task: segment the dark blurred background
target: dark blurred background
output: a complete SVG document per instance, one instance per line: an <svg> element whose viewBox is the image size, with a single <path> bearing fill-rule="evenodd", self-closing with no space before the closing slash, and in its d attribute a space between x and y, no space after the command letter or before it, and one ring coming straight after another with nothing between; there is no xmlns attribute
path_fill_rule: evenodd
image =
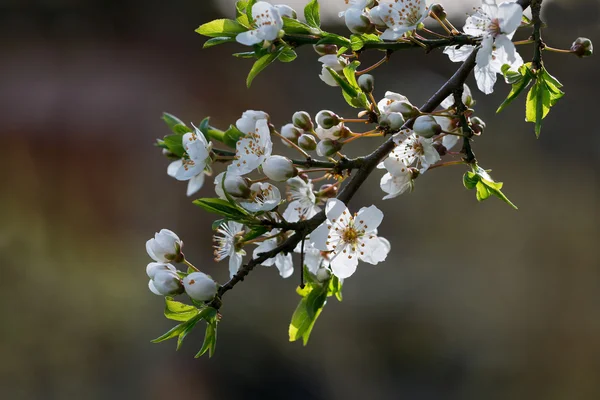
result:
<svg viewBox="0 0 600 400"><path fill-rule="evenodd" d="M215 357L193 359L202 342L202 329L192 332L178 353L173 342L149 343L173 325L162 316L163 300L147 290L145 241L161 228L171 228L183 238L187 256L221 283L227 279L227 264L212 262L210 228L213 217L194 207L185 195L185 185L166 176L167 162L152 143L169 132L159 117L164 110L196 123L209 114L214 125L224 127L248 109L267 110L277 126L288 122L295 110L303 109L313 114L324 108L353 116L338 92L319 81L320 65L310 47L300 49L296 63L273 65L247 90L244 81L252 61L231 58L230 53L244 50L235 43L202 51L203 38L192 32L198 25L223 15L223 3L202 1L0 0L0 95L3 187L0 191L0 356L0 398L5 399L162 399L179 397L203 399L600 399L600 271L597 256L599 217L598 161L600 141L597 129L598 60L545 53L547 69L562 81L566 94L546 120L539 141L530 124L525 123L523 98L499 116L494 112L510 88L500 82L490 97L475 92L478 114L489 124L486 133L474 145L482 166L493 169L493 177L505 183L505 193L521 208L517 212L494 198L480 204L461 184L462 167L444 168L422 176L414 193L382 203L377 174L351 203L352 209L375 203L387 214L380 231L394 245L387 263L375 267L365 264L345 283L343 303L329 302L306 348L287 341L287 326L298 299L294 291L298 277L283 281L274 269L260 268L226 297ZM420 105L458 68L437 50L428 55L417 51L398 55L376 72L378 99L388 90L401 92ZM600 3L596 0L547 3L544 16L549 28L544 36L552 47L567 48L578 35L599 42ZM454 22L462 27L465 10L455 9ZM212 196L213 184L207 184L199 196ZM380 56L372 53L363 57L366 66ZM519 49L526 60L531 57L531 47ZM326 21L333 30L339 19ZM448 2L468 8L469 2Z"/></svg>

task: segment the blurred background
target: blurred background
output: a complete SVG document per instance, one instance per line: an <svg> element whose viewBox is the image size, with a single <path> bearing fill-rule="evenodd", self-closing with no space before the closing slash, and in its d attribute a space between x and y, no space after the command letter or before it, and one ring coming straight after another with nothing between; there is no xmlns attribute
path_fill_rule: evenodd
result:
<svg viewBox="0 0 600 400"><path fill-rule="evenodd" d="M383 203L377 172L352 201L351 209L375 203L387 214L380 231L394 245L388 261L375 267L364 263L345 285L343 303L330 301L315 328L308 346L288 342L287 326L299 298L294 291L298 278L282 281L275 269L259 268L225 298L217 351L213 359L192 357L202 344L202 328L191 333L178 353L173 342L149 343L174 324L163 317L163 300L147 290L145 241L162 228L174 229L185 242L185 253L195 264L221 282L227 280L227 264L212 261L210 226L214 218L193 206L185 194L186 185L165 175L168 162L152 144L169 131L159 117L164 110L196 123L208 115L215 126L226 127L248 109L266 110L277 127L289 122L294 111L332 109L345 116L354 116L337 91L319 81L320 64L311 48L300 48L297 62L273 65L246 90L244 80L252 61L231 58L232 52L245 50L234 43L202 51L204 39L193 32L198 25L221 16L233 16L232 1L82 0L1 0L0 5L0 95L3 187L0 191L0 397L4 399L160 399L180 397L203 399L596 399L600 397L600 266L597 260L600 138L596 125L599 60L547 53L545 59L548 70L562 81L566 95L547 117L539 141L525 120L523 98L499 116L494 112L510 88L500 82L490 97L474 91L478 114L489 126L474 145L481 164L505 185L505 194L521 208L517 212L494 198L480 204L461 184L462 167L438 169L416 181L416 192ZM420 106L458 67L438 51L428 53L394 54L390 63L375 71L377 99L389 89L406 95ZM552 47L567 48L578 35L599 41L600 3L596 0L548 2L544 11L546 40ZM327 29L345 32L335 14L345 7L342 0L327 0ZM454 23L460 27L473 1L448 1ZM364 54L364 66L376 61L380 54ZM213 185L208 183L198 196L212 196ZM531 58L531 47L519 49L525 59ZM353 156L366 150L359 145L349 151ZM306 1L295 1L298 11Z"/></svg>

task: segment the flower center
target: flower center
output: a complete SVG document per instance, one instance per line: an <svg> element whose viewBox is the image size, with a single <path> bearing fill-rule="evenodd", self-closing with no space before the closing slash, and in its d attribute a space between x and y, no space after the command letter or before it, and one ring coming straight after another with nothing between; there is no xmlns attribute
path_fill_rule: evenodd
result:
<svg viewBox="0 0 600 400"><path fill-rule="evenodd" d="M501 33L500 22L498 18L496 18L491 20L488 26L488 32L494 37L499 36Z"/></svg>
<svg viewBox="0 0 600 400"><path fill-rule="evenodd" d="M356 244L357 241L359 236L359 232L353 227L349 226L348 227L344 229L341 236L343 241L349 244Z"/></svg>

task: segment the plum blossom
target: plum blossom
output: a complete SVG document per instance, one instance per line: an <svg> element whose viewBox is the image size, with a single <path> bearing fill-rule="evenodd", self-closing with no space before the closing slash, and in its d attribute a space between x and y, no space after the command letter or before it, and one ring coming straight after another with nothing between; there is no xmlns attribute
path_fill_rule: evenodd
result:
<svg viewBox="0 0 600 400"><path fill-rule="evenodd" d="M408 191L412 191L414 187L413 172L412 168L406 167L402 162L398 162L402 165L398 165L394 174L387 172L381 179L380 184L381 190L388 194L382 198L383 200L392 199Z"/></svg>
<svg viewBox="0 0 600 400"><path fill-rule="evenodd" d="M357 214L351 214L344 203L337 199L328 199L325 212L328 219L310 234L310 241L317 250L329 252L330 264L333 274L342 279L351 276L356 270L359 260L375 265L385 260L390 249L389 242L380 239L377 235L377 229L383 218L383 214L376 206L362 207Z"/></svg>
<svg viewBox="0 0 600 400"><path fill-rule="evenodd" d="M278 36L280 31L283 27L283 20L280 14L281 10L267 2L259 1L252 8L252 16L253 20L251 22L255 29L241 33L236 36L236 41L244 45L251 46L266 41L274 41Z"/></svg>
<svg viewBox="0 0 600 400"><path fill-rule="evenodd" d="M147 274L150 279L148 285L150 291L157 295L168 296L182 293L183 287L179 276L176 269L173 265L166 263L161 263L153 262L148 264L146 270Z"/></svg>
<svg viewBox="0 0 600 400"><path fill-rule="evenodd" d="M207 301L212 299L215 295L217 291L217 284L211 277L201 272L192 272L183 279L183 284L185 291L190 298L199 301Z"/></svg>
<svg viewBox="0 0 600 400"><path fill-rule="evenodd" d="M300 220L310 219L319 212L322 210L317 204L318 200L313 191L313 185L311 181L305 182L301 177L295 177L287 180L288 190L288 199L290 202L283 215L284 219L289 222L296 222Z"/></svg>
<svg viewBox="0 0 600 400"><path fill-rule="evenodd" d="M212 146L206 139L200 130L196 128L194 132L189 132L183 135L182 140L182 144L186 152L186 157L172 162L167 169L167 174L181 181L188 180L187 195L190 196L197 192L202 186L204 182L206 174L210 174L210 151Z"/></svg>
<svg viewBox="0 0 600 400"><path fill-rule="evenodd" d="M281 203L281 195L279 189L275 186L269 183L258 182L250 185L250 195L248 200L242 201L239 203L243 208L251 212L271 211Z"/></svg>
<svg viewBox="0 0 600 400"><path fill-rule="evenodd" d="M410 166L416 163L416 166L420 168L421 173L425 172L431 165L441 160L438 152L433 145L433 139L420 136L415 134L408 130L403 133L395 135L394 140L397 145L386 160L384 160L383 165L392 175L400 176L403 174L401 170L403 166Z"/></svg>
<svg viewBox="0 0 600 400"><path fill-rule="evenodd" d="M236 123L236 127L246 136L238 140L236 147L236 158L228 167L227 172L237 175L244 175L249 173L259 167L272 152L272 143L270 135L270 130L266 113L259 111L246 111Z"/></svg>
<svg viewBox="0 0 600 400"><path fill-rule="evenodd" d="M419 24L428 16L428 10L425 0L379 0L379 5L370 10L370 15L373 22L377 25L385 25L387 28L380 37L383 40L395 41L402 37L406 32L415 30Z"/></svg>
<svg viewBox="0 0 600 400"><path fill-rule="evenodd" d="M167 229L163 229L159 232L155 233L155 237L150 239L146 243L146 249L149 256L158 263L166 263L172 261L181 261L178 259L183 258L181 250L183 243L175 233Z"/></svg>
<svg viewBox="0 0 600 400"><path fill-rule="evenodd" d="M242 259L246 252L240 247L240 241L244 234L244 226L240 223L231 221L221 223L213 239L214 243L214 258L216 262L221 261L228 257L230 258L229 263L229 267L230 277L233 277L239 269L242 263Z"/></svg>
<svg viewBox="0 0 600 400"><path fill-rule="evenodd" d="M286 278L290 277L293 272L293 266L292 255L289 253L285 254L280 252L274 257L266 260L262 262L262 265L267 266L271 266L275 265L279 271L281 277ZM282 237L273 237L261 242L253 252L253 258L257 258L262 253L268 252L276 248L281 243ZM267 237L274 236L280 233L280 229L275 229L266 234Z"/></svg>

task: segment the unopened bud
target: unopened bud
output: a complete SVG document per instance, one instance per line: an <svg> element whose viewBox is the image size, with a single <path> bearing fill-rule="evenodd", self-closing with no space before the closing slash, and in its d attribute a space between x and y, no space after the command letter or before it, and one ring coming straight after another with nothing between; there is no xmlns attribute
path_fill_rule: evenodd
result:
<svg viewBox="0 0 600 400"><path fill-rule="evenodd" d="M591 56L593 53L593 45L591 40L583 37L578 37L573 43L570 50L576 55L581 58Z"/></svg>
<svg viewBox="0 0 600 400"><path fill-rule="evenodd" d="M355 8L349 8L345 13L345 21L346 25L351 32L357 34L373 33L375 29L375 25L371 22L369 18L361 9Z"/></svg>
<svg viewBox="0 0 600 400"><path fill-rule="evenodd" d="M318 269L316 275L317 280L322 283L326 281L331 277L331 273L329 270L329 269L321 267L321 268Z"/></svg>
<svg viewBox="0 0 600 400"><path fill-rule="evenodd" d="M317 124L324 129L329 129L339 124L340 120L339 116L333 112L328 110L322 110L317 114L316 119Z"/></svg>
<svg viewBox="0 0 600 400"><path fill-rule="evenodd" d="M478 117L472 117L474 118L470 118L470 125L472 130L475 135L481 135L484 131L486 127L486 123L481 119Z"/></svg>
<svg viewBox="0 0 600 400"><path fill-rule="evenodd" d="M317 143L315 138L311 135L307 134L304 134L299 137L298 142L298 146L302 149L306 151L312 151L316 149L317 147Z"/></svg>
<svg viewBox="0 0 600 400"><path fill-rule="evenodd" d="M287 5L275 5L274 7L276 8L279 13L281 17L286 17L292 19L297 19L297 14L295 10L289 6Z"/></svg>
<svg viewBox="0 0 600 400"><path fill-rule="evenodd" d="M290 141L295 144L297 144L298 140L298 139L302 134L303 132L298 128L291 123L284 125L281 129L281 135ZM284 144L289 145L288 143L284 141Z"/></svg>
<svg viewBox="0 0 600 400"><path fill-rule="evenodd" d="M385 113L380 115L378 122L380 126L388 129L389 130L396 131L401 129L405 122L404 118L402 114L398 112L391 112L389 113Z"/></svg>
<svg viewBox="0 0 600 400"><path fill-rule="evenodd" d="M242 198L247 198L250 194L250 189L247 180L241 176L233 174L227 174L223 183L225 191L233 197Z"/></svg>
<svg viewBox="0 0 600 400"><path fill-rule="evenodd" d="M422 115L417 118L414 123L413 129L416 134L425 138L430 138L441 133L442 129L441 127L432 116L428 115Z"/></svg>
<svg viewBox="0 0 600 400"><path fill-rule="evenodd" d="M211 277L201 272L193 272L183 279L183 284L185 291L188 295L191 298L198 301L207 301L212 299L215 295L217 291L217 287L216 282L213 281Z"/></svg>
<svg viewBox="0 0 600 400"><path fill-rule="evenodd" d="M322 157L326 156L330 156L342 149L342 145L339 141L335 140L328 139L324 139L319 142L317 146L317 154Z"/></svg>
<svg viewBox="0 0 600 400"><path fill-rule="evenodd" d="M297 175L298 172L291 160L285 157L277 155L275 155L267 158L265 162L262 165L263 173L271 180L279 182L283 182Z"/></svg>
<svg viewBox="0 0 600 400"><path fill-rule="evenodd" d="M430 6L430 12L441 20L445 20L447 18L447 14L444 8L441 4L434 4Z"/></svg>
<svg viewBox="0 0 600 400"><path fill-rule="evenodd" d="M319 193L319 197L324 198L333 198L337 196L338 190L338 185L326 184L321 186L318 193Z"/></svg>
<svg viewBox="0 0 600 400"><path fill-rule="evenodd" d="M303 130L308 131L312 131L314 127L312 120L310 116L307 112L303 111L299 111L295 113L294 112L292 119L293 125Z"/></svg>
<svg viewBox="0 0 600 400"><path fill-rule="evenodd" d="M373 76L369 74L362 74L364 75L360 75L357 82L359 86L362 91L367 93L371 93L374 89L375 80Z"/></svg>
<svg viewBox="0 0 600 400"><path fill-rule="evenodd" d="M155 294L164 296L175 295L183 293L184 289L180 278L178 274L172 270L168 269L156 271L148 285L150 290Z"/></svg>
<svg viewBox="0 0 600 400"><path fill-rule="evenodd" d="M314 45L313 47L315 51L318 55L322 56L330 54L337 54L338 50L337 46L333 44L320 44L318 45Z"/></svg>

